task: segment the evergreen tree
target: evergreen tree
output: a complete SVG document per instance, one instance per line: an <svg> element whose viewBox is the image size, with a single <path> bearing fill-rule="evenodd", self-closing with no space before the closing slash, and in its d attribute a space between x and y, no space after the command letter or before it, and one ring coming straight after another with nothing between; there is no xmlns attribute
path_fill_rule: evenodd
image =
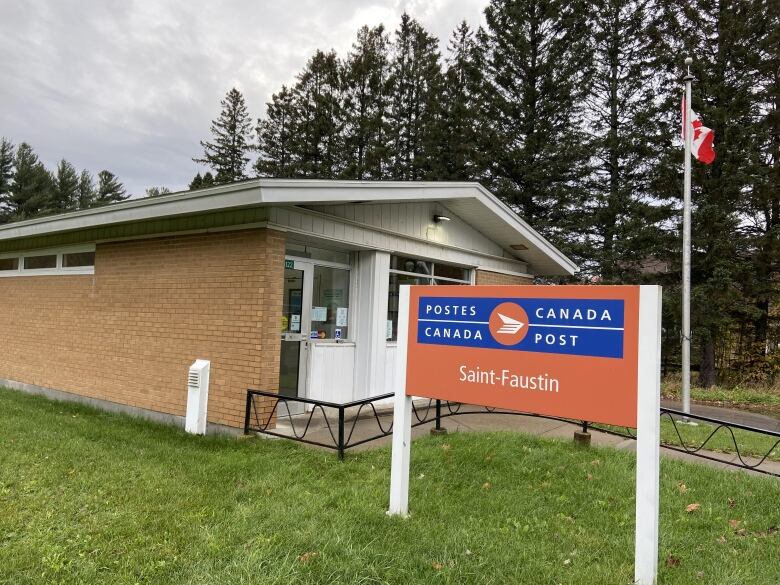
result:
<svg viewBox="0 0 780 585"><path fill-rule="evenodd" d="M357 32L357 38L343 65L344 105L344 146L347 157L344 166L343 177L353 179L382 179L387 163L387 129L386 116L388 105L389 39L382 25L373 28L363 27Z"/></svg>
<svg viewBox="0 0 780 585"><path fill-rule="evenodd" d="M166 187L159 187L153 186L155 187L150 187L145 190L146 197L159 197L171 193L170 189Z"/></svg>
<svg viewBox="0 0 780 585"><path fill-rule="evenodd" d="M96 196L96 192L93 177L87 170L82 170L79 176L77 194L77 205L78 209L87 209L94 206Z"/></svg>
<svg viewBox="0 0 780 585"><path fill-rule="evenodd" d="M222 108L219 118L211 122L212 141L200 141L205 153L201 158L193 158L194 162L205 164L216 173L215 184L222 184L229 183L246 179L245 169L249 159L248 155L253 149L251 142L251 122L243 95L236 88L232 88L220 103Z"/></svg>
<svg viewBox="0 0 780 585"><path fill-rule="evenodd" d="M200 173L198 172L193 179L189 185L189 190L195 190L199 189L203 187L203 179Z"/></svg>
<svg viewBox="0 0 780 585"><path fill-rule="evenodd" d="M485 178L493 191L518 213L565 251L574 250L577 216L584 200L583 178L587 173L588 152L583 131L581 104L585 96L590 55L586 25L587 6L578 1L550 0L491 0L485 11L486 28L478 33L478 39L485 61L483 132L487 143Z"/></svg>
<svg viewBox="0 0 780 585"><path fill-rule="evenodd" d="M668 218L670 209L651 198L648 171L652 168L656 152L656 133L652 66L653 40L644 34L656 9L653 0L598 0L592 4L590 16L593 58L586 115L590 137L591 173L584 184L589 191L576 231L583 246L576 255L582 258L581 275L588 277L599 277L602 283L626 283L639 281L643 266L658 259L662 242L657 236L660 222Z"/></svg>
<svg viewBox="0 0 780 585"><path fill-rule="evenodd" d="M3 205L7 210L12 221L32 218L48 211L50 206L53 186L51 176L32 149L27 143L21 143L16 151L14 162L15 173L10 191L3 196Z"/></svg>
<svg viewBox="0 0 780 585"><path fill-rule="evenodd" d="M257 129L259 156L254 167L259 176L287 178L294 175L291 160L294 131L296 120L293 92L283 85L280 91L272 96L271 101L267 103L266 118L258 120Z"/></svg>
<svg viewBox="0 0 780 585"><path fill-rule="evenodd" d="M408 180L434 179L442 174L440 163L440 124L443 77L437 39L429 34L417 21L404 13L395 35L394 52L390 67L391 104L388 121L390 140L390 176L395 179Z"/></svg>
<svg viewBox="0 0 780 585"><path fill-rule="evenodd" d="M0 140L0 224L8 220L8 210L4 208L6 204L11 188L14 172L14 145L3 136Z"/></svg>
<svg viewBox="0 0 780 585"><path fill-rule="evenodd" d="M202 182L202 188L206 188L213 187L215 184L215 180L213 176L210 171L209 173L208 171L203 175Z"/></svg>
<svg viewBox="0 0 780 585"><path fill-rule="evenodd" d="M74 209L78 206L79 200L79 177L74 166L63 158L57 166L56 174L53 179L53 189L51 203L52 210L61 213Z"/></svg>
<svg viewBox="0 0 780 585"><path fill-rule="evenodd" d="M334 51L328 52L317 51L298 78L293 90L296 122L293 135L291 161L294 176L321 178L325 179L337 177L340 173L343 165L343 149L341 145L341 103L340 64Z"/></svg>
<svg viewBox="0 0 780 585"><path fill-rule="evenodd" d="M478 169L486 164L479 158L482 146L480 138L480 113L481 99L479 91L482 83L481 56L474 39L474 34L464 20L453 33L448 47L447 70L445 76L444 95L443 104L447 111L442 121L442 152L443 178L454 180L472 180L478 178Z"/></svg>
<svg viewBox="0 0 780 585"><path fill-rule="evenodd" d="M659 87L667 89L658 97L674 123L670 123L667 136L679 135L679 111L682 88L680 77L682 57L689 55L697 57L692 69L696 77L691 106L715 132L717 157L711 166L692 161L693 207L692 232L692 318L694 350L699 356L699 384L708 387L717 381L716 350L725 350L730 331L736 322L750 320L750 306L745 297L745 282L750 269L748 240L738 211L758 171L752 115L755 104L753 76L745 74L757 40L749 3L720 0L698 0L684 6L670 0L663 0L657 24L650 32L656 39L656 75L667 82ZM676 180L657 182L660 197L680 199L682 179L678 171ZM661 163L669 176L682 167L682 150L677 139L677 152ZM673 257L679 258L679 243Z"/></svg>
<svg viewBox="0 0 780 585"><path fill-rule="evenodd" d="M119 202L129 198L124 187L114 174L106 170L103 170L98 173L98 182L94 206L101 206Z"/></svg>

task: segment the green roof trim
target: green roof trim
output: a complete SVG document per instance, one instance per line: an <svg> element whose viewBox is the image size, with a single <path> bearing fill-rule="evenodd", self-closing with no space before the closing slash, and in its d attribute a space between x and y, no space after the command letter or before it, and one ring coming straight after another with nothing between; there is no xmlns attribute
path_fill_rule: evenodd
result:
<svg viewBox="0 0 780 585"><path fill-rule="evenodd" d="M171 233L217 229L268 221L268 208L254 207L219 211L202 214L172 217L136 222L131 222L68 232L49 234L0 242L0 253L58 247L78 244L148 236L153 237Z"/></svg>

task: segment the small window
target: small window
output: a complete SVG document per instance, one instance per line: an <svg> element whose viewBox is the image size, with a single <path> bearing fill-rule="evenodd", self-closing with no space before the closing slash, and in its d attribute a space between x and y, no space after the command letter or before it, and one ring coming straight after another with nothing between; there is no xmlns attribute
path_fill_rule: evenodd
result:
<svg viewBox="0 0 780 585"><path fill-rule="evenodd" d="M434 269L434 275L437 277L466 281L469 279L469 271L468 269L446 264L436 263Z"/></svg>
<svg viewBox="0 0 780 585"><path fill-rule="evenodd" d="M0 258L0 271L17 271L19 267L19 258L15 257L10 258Z"/></svg>
<svg viewBox="0 0 780 585"><path fill-rule="evenodd" d="M391 258L391 262L390 266L391 270L421 274L430 276L432 273L432 263L413 258L393 255Z"/></svg>
<svg viewBox="0 0 780 585"><path fill-rule="evenodd" d="M24 257L24 270L41 269L55 269L57 266L57 254L52 254L50 255L30 256Z"/></svg>
<svg viewBox="0 0 780 585"><path fill-rule="evenodd" d="M86 267L94 266L95 262L95 252L77 252L73 253L63 253L63 262L62 266L65 268Z"/></svg>

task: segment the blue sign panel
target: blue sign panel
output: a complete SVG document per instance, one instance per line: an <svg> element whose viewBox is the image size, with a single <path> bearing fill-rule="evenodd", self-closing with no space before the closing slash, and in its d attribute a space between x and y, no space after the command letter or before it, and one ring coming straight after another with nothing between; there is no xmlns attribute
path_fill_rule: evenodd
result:
<svg viewBox="0 0 780 585"><path fill-rule="evenodd" d="M421 297L419 301L417 343L454 346L616 358L623 358L624 316L624 301L612 299L596 300L586 299L500 298Z"/></svg>

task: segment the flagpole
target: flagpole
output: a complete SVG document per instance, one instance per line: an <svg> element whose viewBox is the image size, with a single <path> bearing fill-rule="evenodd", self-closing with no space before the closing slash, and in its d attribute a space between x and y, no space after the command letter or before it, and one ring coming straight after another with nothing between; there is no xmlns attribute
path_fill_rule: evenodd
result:
<svg viewBox="0 0 780 585"><path fill-rule="evenodd" d="M690 65L693 60L689 57L684 60L688 71L685 77L684 135L685 139L684 170L683 232L682 269L682 408L684 413L690 414L690 347L691 343L690 308L691 284L691 143L692 139L691 108L691 85L694 78L690 72ZM689 420L685 418L685 423Z"/></svg>

